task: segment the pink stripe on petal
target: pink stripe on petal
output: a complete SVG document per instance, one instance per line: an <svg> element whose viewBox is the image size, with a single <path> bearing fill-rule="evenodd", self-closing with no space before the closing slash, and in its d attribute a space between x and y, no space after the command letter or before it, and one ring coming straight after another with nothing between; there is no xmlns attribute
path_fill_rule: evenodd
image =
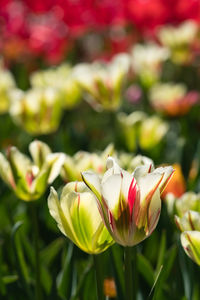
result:
<svg viewBox="0 0 200 300"><path fill-rule="evenodd" d="M114 222L113 218L112 213L108 210L109 221L110 227L113 233L114 229Z"/></svg>
<svg viewBox="0 0 200 300"><path fill-rule="evenodd" d="M137 194L137 183L135 179L134 177L130 185L128 193L128 203L129 207L130 215L132 215L133 207Z"/></svg>

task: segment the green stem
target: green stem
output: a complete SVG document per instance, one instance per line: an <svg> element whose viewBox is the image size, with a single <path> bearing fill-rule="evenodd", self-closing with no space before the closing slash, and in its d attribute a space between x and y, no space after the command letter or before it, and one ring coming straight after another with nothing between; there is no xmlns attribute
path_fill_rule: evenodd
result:
<svg viewBox="0 0 200 300"><path fill-rule="evenodd" d="M32 218L33 228L34 249L35 253L35 279L36 283L35 290L35 298L36 300L40 300L42 299L40 281L40 264L39 245L39 232L38 223L37 210L36 203L31 203Z"/></svg>
<svg viewBox="0 0 200 300"><path fill-rule="evenodd" d="M101 258L97 255L93 255L94 266L95 268L96 279L97 295L97 299L100 300L104 300L105 298L104 299L103 286L103 277L101 265L101 260L98 258Z"/></svg>
<svg viewBox="0 0 200 300"><path fill-rule="evenodd" d="M132 263L131 254L132 248L130 247L125 247L124 250L124 259L125 267L125 299L128 300L135 300L133 295L133 272Z"/></svg>

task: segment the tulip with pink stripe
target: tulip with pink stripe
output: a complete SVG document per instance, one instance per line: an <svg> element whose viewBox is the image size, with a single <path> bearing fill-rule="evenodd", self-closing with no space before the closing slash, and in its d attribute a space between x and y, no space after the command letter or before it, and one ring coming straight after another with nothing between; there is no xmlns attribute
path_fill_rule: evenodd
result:
<svg viewBox="0 0 200 300"><path fill-rule="evenodd" d="M158 168L153 171L153 165L144 165L136 168L133 174L131 174L120 168L113 158L109 157L107 160L107 170L102 178L102 179L96 174L92 172L83 172L82 175L83 179L86 184L95 195L98 206L105 225L115 241L124 246L132 246L137 244L148 237L154 230L158 222L161 209L161 201L160 196L171 176L173 172L173 168L171 167Z"/></svg>

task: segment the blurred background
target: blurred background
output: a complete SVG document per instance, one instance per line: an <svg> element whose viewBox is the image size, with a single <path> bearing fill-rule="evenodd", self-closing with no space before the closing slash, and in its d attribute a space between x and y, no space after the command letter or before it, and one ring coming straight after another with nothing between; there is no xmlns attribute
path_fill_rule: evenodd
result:
<svg viewBox="0 0 200 300"><path fill-rule="evenodd" d="M58 189L68 181L81 180L80 172L90 169L102 174L105 170L105 160L108 155L113 155L122 167L133 173L136 166L145 162L144 156L151 158L156 166L172 164L176 173L163 195L163 211L158 228L147 241L138 246L136 255L138 263L136 270L137 299L146 299L163 265L164 271L154 299L189 299L200 300L199 279L199 269L184 253L180 244L180 235L174 224L174 213L180 215L188 209L191 196L195 204L195 210L200 211L199 199L200 179L200 0L194 0L42 0L0 0L0 151L6 155L11 146L15 146L22 152L29 156L28 146L36 138L48 144L52 151L65 153L66 159L59 176L53 184ZM37 202L40 233L39 243L43 261L42 268L43 275L42 290L47 299L95 300L90 292L94 288L92 264L90 258L61 235L49 213L46 202L49 192L49 187ZM21 299L28 299L25 286L32 291L34 287L34 273L32 247L32 224L30 220L30 208L25 201L20 201L1 179L0 184L0 295L6 299L16 299L16 291ZM102 258L102 264L106 273L105 286L105 296L122 300L117 286L120 286L120 259L123 255L122 249L115 245ZM181 204L176 206L176 201L188 191L192 193ZM20 230L16 230L16 224L23 223Z"/></svg>

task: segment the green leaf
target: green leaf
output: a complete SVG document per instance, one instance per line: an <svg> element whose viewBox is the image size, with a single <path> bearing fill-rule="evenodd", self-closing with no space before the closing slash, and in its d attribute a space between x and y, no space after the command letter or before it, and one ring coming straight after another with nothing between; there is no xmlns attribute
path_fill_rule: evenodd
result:
<svg viewBox="0 0 200 300"><path fill-rule="evenodd" d="M55 240L44 249L41 252L41 260L43 263L43 264L47 266L51 265L51 264L63 246L65 241L65 239L61 237Z"/></svg>
<svg viewBox="0 0 200 300"><path fill-rule="evenodd" d="M173 266L173 264L177 254L177 247L173 246L166 254L165 257L163 267L161 271L155 286L155 292L154 290L153 300L158 300L162 299L162 290L170 273Z"/></svg>
<svg viewBox="0 0 200 300"><path fill-rule="evenodd" d="M10 284L17 281L18 279L18 275L6 275L8 276L3 276L2 281L3 279L4 284Z"/></svg>
<svg viewBox="0 0 200 300"><path fill-rule="evenodd" d="M155 277L156 277L160 269L163 264L165 254L166 250L166 231L163 231L162 234L160 244L158 257L156 269L155 273Z"/></svg>
<svg viewBox="0 0 200 300"><path fill-rule="evenodd" d="M87 264L84 270L81 275L77 286L76 289L75 289L71 300L75 300L77 299L79 294L85 283L86 278L88 274L92 269L93 265L92 259L89 259ZM92 258L92 256L89 257Z"/></svg>
<svg viewBox="0 0 200 300"><path fill-rule="evenodd" d="M12 229L12 233L11 234L13 246L15 253L16 263L19 276L20 281L21 279L22 285L25 289L30 300L31 298L32 300L32 293L30 289L30 283L29 270L26 263L23 251L22 243L20 239L19 230L23 224L23 223L19 221L19 222L16 223Z"/></svg>
<svg viewBox="0 0 200 300"><path fill-rule="evenodd" d="M63 269L60 273L57 278L57 287L59 296L63 299L67 299L66 300L70 299L70 297L72 289L72 279L73 273L72 258L74 245L71 243L69 243L68 250L66 258Z"/></svg>
<svg viewBox="0 0 200 300"><path fill-rule="evenodd" d="M150 286L152 286L154 283L154 271L150 263L141 253L137 253L137 260L138 270L142 275Z"/></svg>
<svg viewBox="0 0 200 300"><path fill-rule="evenodd" d="M114 272L117 288L117 294L120 300L121 298L122 300L124 293L125 295L125 286L123 270L124 266L123 265L123 252L120 246L116 244L110 248L111 250L111 256L114 268Z"/></svg>

